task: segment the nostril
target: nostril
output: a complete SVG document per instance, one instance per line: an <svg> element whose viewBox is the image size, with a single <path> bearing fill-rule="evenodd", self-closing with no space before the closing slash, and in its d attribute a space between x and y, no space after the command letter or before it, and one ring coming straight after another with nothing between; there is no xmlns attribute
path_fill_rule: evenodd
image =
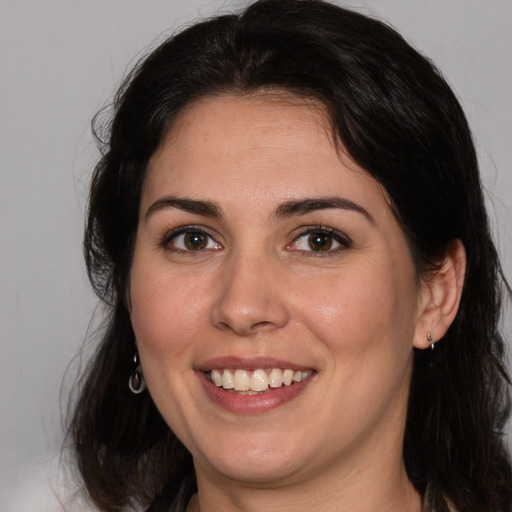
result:
<svg viewBox="0 0 512 512"><path fill-rule="evenodd" d="M252 328L254 328L262 326L268 325L272 322L266 321L259 321L261 322L254 323L252 326Z"/></svg>

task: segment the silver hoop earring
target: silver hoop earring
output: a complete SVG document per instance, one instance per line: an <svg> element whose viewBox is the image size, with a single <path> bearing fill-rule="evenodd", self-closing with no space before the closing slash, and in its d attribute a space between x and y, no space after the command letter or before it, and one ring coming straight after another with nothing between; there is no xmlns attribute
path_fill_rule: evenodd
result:
<svg viewBox="0 0 512 512"><path fill-rule="evenodd" d="M430 345L431 350L434 350L435 343L430 332L428 332L427 335L427 339Z"/></svg>
<svg viewBox="0 0 512 512"><path fill-rule="evenodd" d="M134 371L130 377L128 383L129 388L132 393L136 394L140 394L145 390L146 386L144 378L141 367L139 362L139 358L138 353L135 353L133 359L134 363L137 365Z"/></svg>

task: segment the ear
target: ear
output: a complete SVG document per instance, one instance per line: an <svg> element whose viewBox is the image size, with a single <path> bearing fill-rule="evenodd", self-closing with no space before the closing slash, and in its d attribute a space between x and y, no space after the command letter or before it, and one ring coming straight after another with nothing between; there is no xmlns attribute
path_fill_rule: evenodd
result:
<svg viewBox="0 0 512 512"><path fill-rule="evenodd" d="M413 345L417 348L424 349L430 346L431 342L428 338L429 333L433 342L440 340L445 334L456 316L459 306L465 278L466 266L466 254L464 246L460 239L454 239L448 243L442 265L439 269L432 271L425 278L421 286L418 316Z"/></svg>

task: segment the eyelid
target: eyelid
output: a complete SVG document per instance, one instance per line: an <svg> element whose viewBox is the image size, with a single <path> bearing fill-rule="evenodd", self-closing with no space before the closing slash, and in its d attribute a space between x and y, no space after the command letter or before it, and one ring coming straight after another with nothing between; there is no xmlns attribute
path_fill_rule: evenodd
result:
<svg viewBox="0 0 512 512"><path fill-rule="evenodd" d="M165 231L165 233L161 239L160 245L164 247L167 251L186 253L200 253L219 249L204 249L195 251L191 250L184 250L177 247L170 247L169 245L173 238L191 232L197 232L205 234L219 246L223 244L218 240L220 237L217 232L203 225L182 225Z"/></svg>
<svg viewBox="0 0 512 512"><path fill-rule="evenodd" d="M313 226L302 227L300 232L294 236L293 240L286 248L293 251L299 251L309 256L319 257L332 255L349 248L352 244L352 240L344 233L334 228L320 225ZM323 251L308 251L290 248L295 243L302 237L316 233L327 234L332 236L336 242L340 244L340 247L331 250Z"/></svg>
<svg viewBox="0 0 512 512"><path fill-rule="evenodd" d="M286 249L303 253L309 256L326 256L335 254L345 249L349 248L352 244L352 240L344 233L334 228L321 225L314 225L301 227L299 232L293 236L292 242L287 245ZM202 253L221 249L223 244L219 239L221 238L217 232L203 225L190 224L176 227L165 231L165 233L161 238L160 245L165 249L172 252L185 253ZM173 238L189 232L199 232L210 238L216 245L221 246L214 249L210 248L201 249L196 251L192 250L185 250L178 247L173 247L169 245ZM300 238L315 233L329 234L341 246L336 248L323 251L312 251L291 248Z"/></svg>

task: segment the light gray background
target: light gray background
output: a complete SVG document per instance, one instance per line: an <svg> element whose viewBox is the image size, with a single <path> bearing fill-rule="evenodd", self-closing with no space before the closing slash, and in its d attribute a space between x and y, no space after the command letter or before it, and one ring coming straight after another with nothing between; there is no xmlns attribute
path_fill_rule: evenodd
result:
<svg viewBox="0 0 512 512"><path fill-rule="evenodd" d="M89 0L85 2L65 0L0 0L0 153L1 157L0 220L0 284L1 288L0 347L0 512L44 512L57 510L56 492L62 492L62 480L57 480L60 444L62 439L60 385L68 363L80 348L96 302L89 289L81 257L81 233L89 176L97 155L88 127L91 117L111 96L132 59L159 37L195 18L237 5L241 2L158 0ZM408 40L434 60L457 92L472 123L481 161L483 178L494 206L491 212L509 281L512 277L512 72L509 58L512 47L512 0L353 0L345 3L363 12L370 12L391 22Z"/></svg>

